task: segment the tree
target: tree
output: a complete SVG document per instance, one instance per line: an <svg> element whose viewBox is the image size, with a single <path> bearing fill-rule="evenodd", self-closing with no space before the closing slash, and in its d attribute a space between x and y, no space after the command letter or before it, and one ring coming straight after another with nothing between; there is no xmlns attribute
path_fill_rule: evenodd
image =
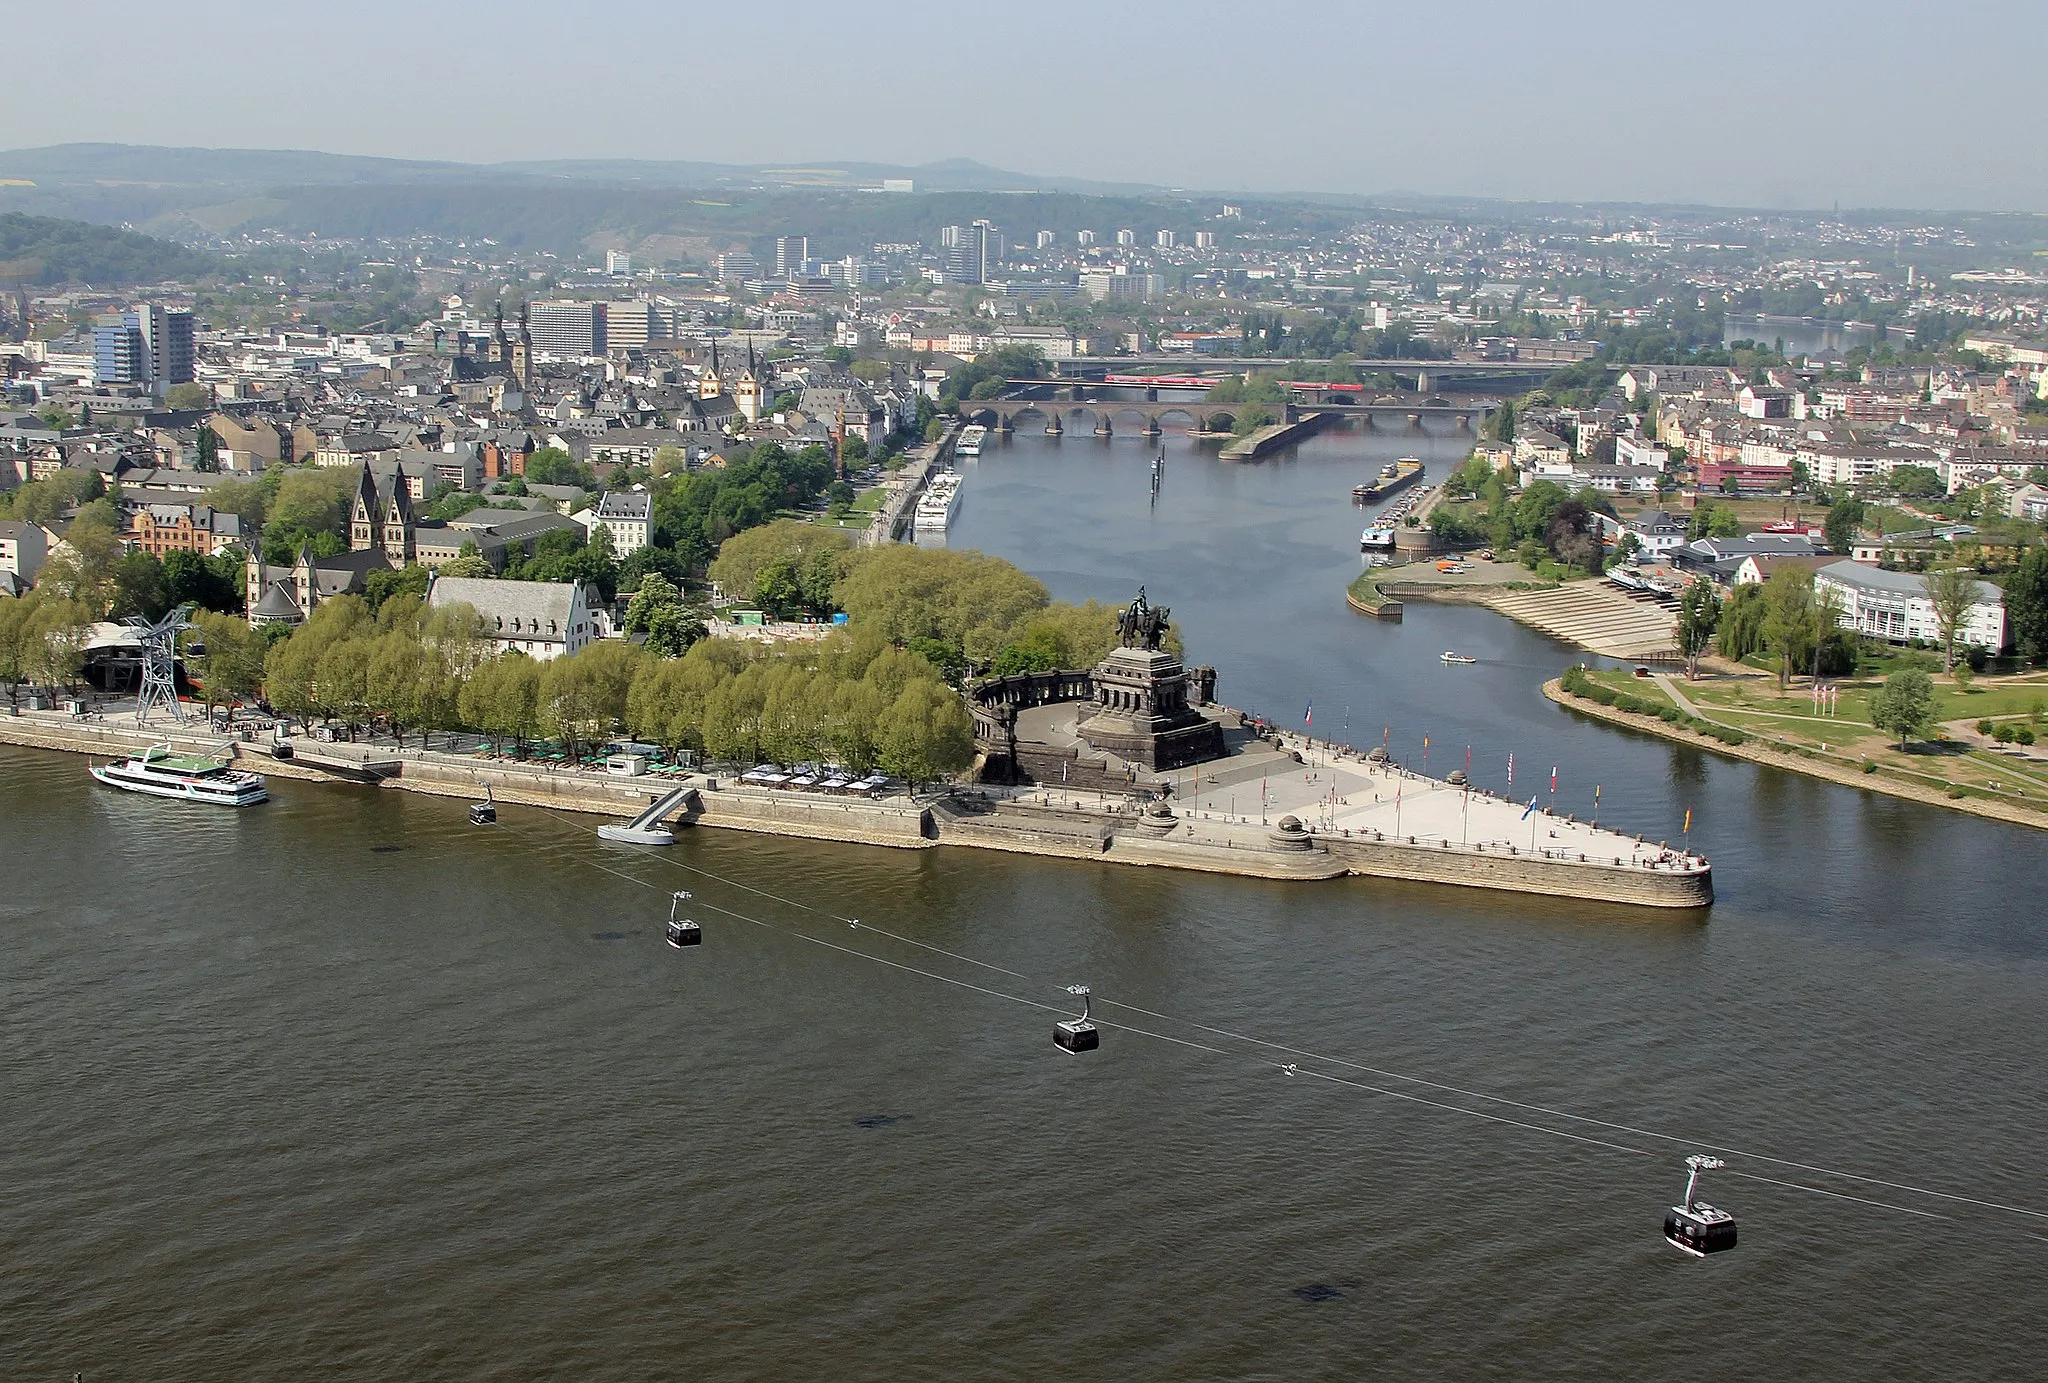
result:
<svg viewBox="0 0 2048 1383"><path fill-rule="evenodd" d="M84 651L98 610L81 601L60 598L41 600L29 620L27 652L29 678L50 687L61 685L74 689L84 666Z"/></svg>
<svg viewBox="0 0 2048 1383"><path fill-rule="evenodd" d="M241 574L242 559L237 548L212 559L185 550L166 553L162 563L166 609L191 602L205 610L228 613L242 610L245 599Z"/></svg>
<svg viewBox="0 0 2048 1383"><path fill-rule="evenodd" d="M1763 584L1763 633L1767 646L1778 655L1778 678L1780 690L1784 689L1793 670L1806 665L1815 643L1815 601L1812 574L1805 570L1782 568L1772 572Z"/></svg>
<svg viewBox="0 0 2048 1383"><path fill-rule="evenodd" d="M113 572L113 590L109 612L110 618L118 620L137 614L153 621L170 609L169 588L162 563L153 554L138 550L124 554L116 563Z"/></svg>
<svg viewBox="0 0 2048 1383"><path fill-rule="evenodd" d="M401 749L405 730L429 718L433 675L429 658L415 634L407 630L393 629L382 634L371 643L364 672L364 701L368 708L384 717Z"/></svg>
<svg viewBox="0 0 2048 1383"><path fill-rule="evenodd" d="M817 554L826 554L835 580L838 555L851 549L850 539L839 530L791 520L778 520L734 534L722 543L707 572L731 599L756 599L762 572L779 564L786 564L790 605L803 602L803 574ZM828 612L832 581L828 580L825 594Z"/></svg>
<svg viewBox="0 0 2048 1383"><path fill-rule="evenodd" d="M498 575L489 562L478 553L465 553L446 563L437 570L440 576L479 579L491 579Z"/></svg>
<svg viewBox="0 0 2048 1383"><path fill-rule="evenodd" d="M219 456L220 439L210 426L201 425L197 435L197 453L194 469L203 473L218 473L221 469Z"/></svg>
<svg viewBox="0 0 2048 1383"><path fill-rule="evenodd" d="M65 600L81 602L97 615L106 610L116 593L116 573L123 555L120 542L113 532L99 525L75 521L40 573L37 585Z"/></svg>
<svg viewBox="0 0 2048 1383"><path fill-rule="evenodd" d="M481 664L462 682L457 702L462 722L493 736L496 747L502 752L504 736L511 735L523 757L526 741L539 732L542 667L533 659L516 649Z"/></svg>
<svg viewBox="0 0 2048 1383"><path fill-rule="evenodd" d="M1900 748L1904 751L1911 736L1924 731L1932 722L1934 714L1934 689L1932 679L1925 671L1915 668L1892 673L1871 699L1871 722L1879 729L1896 732L1900 737Z"/></svg>
<svg viewBox="0 0 2048 1383"><path fill-rule="evenodd" d="M28 679L36 658L32 651L35 641L32 620L41 599L32 593L22 597L0 597L0 682L6 683L11 707L18 707L20 684Z"/></svg>
<svg viewBox="0 0 2048 1383"><path fill-rule="evenodd" d="M1697 680L1699 659L1711 642L1719 622L1721 610L1720 597L1709 580L1699 579L1689 583L1681 594L1678 615L1678 631L1681 649L1687 661L1687 676L1689 680Z"/></svg>
<svg viewBox="0 0 2048 1383"><path fill-rule="evenodd" d="M193 615L192 628L198 637L192 642L199 652L188 649L185 660L188 670L198 679L209 719L215 706L238 701L255 693L263 682L265 645L262 636L239 617L211 610L200 610Z"/></svg>
<svg viewBox="0 0 2048 1383"><path fill-rule="evenodd" d="M208 386L195 383L182 383L170 387L165 393L165 404L169 409L177 411L193 411L209 407L213 401L212 391Z"/></svg>
<svg viewBox="0 0 2048 1383"><path fill-rule="evenodd" d="M1723 608L1718 620L1716 640L1722 656L1736 662L1742 661L1767 647L1764 631L1765 613L1762 585L1748 584L1736 588Z"/></svg>
<svg viewBox="0 0 2048 1383"><path fill-rule="evenodd" d="M2048 658L2048 549L2036 547L2026 553L2006 583L2004 601L2013 637L2022 656L2036 663Z"/></svg>
<svg viewBox="0 0 2048 1383"><path fill-rule="evenodd" d="M576 485L586 489L597 489L594 474L588 466L576 461L567 450L556 447L544 447L533 452L526 460L524 476L528 484Z"/></svg>
<svg viewBox="0 0 2048 1383"><path fill-rule="evenodd" d="M972 722L959 696L922 677L907 684L890 705L880 724L880 762L886 771L911 783L913 787L966 767L973 759Z"/></svg>
<svg viewBox="0 0 2048 1383"><path fill-rule="evenodd" d="M1492 428L1494 439L1502 443L1512 443L1515 439L1515 406L1512 400L1504 401L1492 420Z"/></svg>
<svg viewBox="0 0 2048 1383"><path fill-rule="evenodd" d="M1955 666L1958 642L1977 598L1976 572L1966 567L1947 567L1928 572L1924 578L1927 598L1932 606L1938 641L1944 658L1944 672Z"/></svg>
<svg viewBox="0 0 2048 1383"><path fill-rule="evenodd" d="M848 555L833 597L853 625L900 645L920 637L934 638L978 662L991 661L1022 622L1049 606L1049 595L1041 582L1006 561L976 552L918 548L902 544L860 550Z"/></svg>
<svg viewBox="0 0 2048 1383"><path fill-rule="evenodd" d="M699 641L706 637L708 630L706 623L686 606L678 603L658 607L651 616L647 628L646 650L655 656L666 659L682 657Z"/></svg>
<svg viewBox="0 0 2048 1383"><path fill-rule="evenodd" d="M1824 526L1824 539L1829 551L1845 556L1849 554L1860 532L1865 513L1863 504L1853 498L1840 499L1830 507Z"/></svg>

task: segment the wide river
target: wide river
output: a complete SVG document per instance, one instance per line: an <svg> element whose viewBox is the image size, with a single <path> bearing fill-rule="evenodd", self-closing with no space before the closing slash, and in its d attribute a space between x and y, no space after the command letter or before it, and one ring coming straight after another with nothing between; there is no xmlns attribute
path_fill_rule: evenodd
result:
<svg viewBox="0 0 2048 1383"><path fill-rule="evenodd" d="M948 849L914 854L700 831L663 855L597 848L584 821L508 808L498 829L470 829L456 801L280 781L259 810L190 809L96 789L75 757L0 749L0 1379L696 1379L2041 1378L2048 1221L1921 1193L1916 1187L2042 1210L2048 865L2041 835L1778 774L1584 722L1539 696L1569 651L1477 608L1416 606L1398 627L1352 615L1340 595L1358 561L1349 487L1404 452L1442 469L1463 450L1453 437L1329 435L1270 462L1234 467L1173 436L1162 494L1150 502L1144 441L1073 434L993 445L971 470L951 541L1014 558L1067 598L1127 599L1142 580L1234 703L1394 750L1441 773L1471 757L1479 781L1545 793L1556 764L1559 805L1662 838L1690 837L1713 860L1720 902L1697 916L1361 880L1289 885ZM1699 1145L1736 1150L1705 1194L1741 1215L1740 1249L1701 1263L1665 1246L1658 1225ZM1074 982L1094 985L1104 1047L1078 1060L1054 1051L1047 1031ZM692 888L706 944L679 954L660 940L669 889Z"/></svg>

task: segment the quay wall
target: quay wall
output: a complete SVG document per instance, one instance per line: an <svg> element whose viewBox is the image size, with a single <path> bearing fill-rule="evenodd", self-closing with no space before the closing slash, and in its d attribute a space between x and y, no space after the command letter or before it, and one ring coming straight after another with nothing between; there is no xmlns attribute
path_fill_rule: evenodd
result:
<svg viewBox="0 0 2048 1383"><path fill-rule="evenodd" d="M1270 425L1223 449L1218 458L1225 461L1255 460L1273 451L1295 443L1315 434L1329 422L1333 415L1312 411L1292 422Z"/></svg>
<svg viewBox="0 0 2048 1383"><path fill-rule="evenodd" d="M1703 908L1714 901L1710 869L1655 870L1517 855L1387 841L1319 836L1318 843L1353 874L1665 908Z"/></svg>
<svg viewBox="0 0 2048 1383"><path fill-rule="evenodd" d="M673 818L674 823L914 850L948 844L1018 853L1286 880L1328 879L1347 874L1669 908L1706 907L1713 899L1710 870L1648 870L1374 839L1317 835L1282 850L1264 838L1188 840L1188 822L1161 835L1134 821L1082 812L1036 812L1006 807L992 812L939 811L909 800L840 800L732 786L698 777L696 801ZM380 787L474 800L486 783L501 802L625 818L678 784L642 778L616 779L378 749L366 757L397 769ZM126 754L167 740L183 751L213 753L231 747L237 759L268 776L327 782L349 781L309 762L273 759L263 746L206 734L137 732L50 717L0 717L0 742L92 755Z"/></svg>

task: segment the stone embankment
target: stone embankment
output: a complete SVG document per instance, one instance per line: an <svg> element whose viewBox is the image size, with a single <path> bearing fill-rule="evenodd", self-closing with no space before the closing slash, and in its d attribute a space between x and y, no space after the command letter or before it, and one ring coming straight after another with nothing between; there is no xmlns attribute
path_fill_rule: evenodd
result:
<svg viewBox="0 0 2048 1383"><path fill-rule="evenodd" d="M1670 908L1703 907L1712 901L1711 873L1702 861L1669 862L1630 850L1626 838L1614 836L1618 865L1555 848L1522 850L1495 838L1475 844L1370 829L1314 831L1290 815L1272 826L1242 818L1105 796L1097 806L1051 805L986 790L941 795L930 806L902 794L877 801L743 787L720 775L694 775L688 783L697 789L673 823L913 850L948 844L1028 854L1280 880L1327 880L1351 874ZM363 785L465 799L480 798L486 786L501 803L626 818L678 785L674 780L616 777L423 751L294 740L291 758L274 758L267 744L208 734L137 731L54 714L0 715L0 742L100 756L132 753L167 740L182 753L227 754L268 776ZM1413 793L1459 794L1440 783L1388 769ZM1473 793L1469 812L1506 809ZM1584 833L1585 827L1559 821L1549 835ZM1410 816L1427 809L1411 794Z"/></svg>
<svg viewBox="0 0 2048 1383"><path fill-rule="evenodd" d="M1258 459L1274 451L1301 441L1319 431L1332 420L1333 415L1311 412L1300 415L1295 421L1275 424L1260 428L1238 441L1224 448L1219 454L1219 461L1246 461Z"/></svg>

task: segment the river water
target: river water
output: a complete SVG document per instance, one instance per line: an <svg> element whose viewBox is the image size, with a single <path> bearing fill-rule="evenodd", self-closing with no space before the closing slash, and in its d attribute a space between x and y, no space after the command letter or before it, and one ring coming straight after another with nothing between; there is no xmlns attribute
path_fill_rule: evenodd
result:
<svg viewBox="0 0 2048 1383"><path fill-rule="evenodd" d="M1415 607L1398 627L1352 615L1340 595L1358 560L1349 486L1398 453L1450 462L1457 439L1330 434L1272 462L1231 467L1175 436L1158 505L1149 502L1147 442L1074 436L996 444L972 469L951 541L1013 556L1070 598L1126 599L1139 581L1182 622L1191 658L1219 665L1224 699L1373 743L1445 771L1471 750L1480 781L1542 791L1557 764L1561 804L1667 838L1690 806L1721 900L1704 916L1366 881L1289 885L958 850L906 853L703 831L662 855L596 848L584 822L508 807L498 829L469 829L456 801L274 780L272 803L248 812L190 809L96 789L77 758L0 748L0 1188L0 1378L809 1379L2038 1378L2048 1263L2020 1217L1738 1157L1730 1169L1955 1216L1932 1220L1721 1173L1706 1193L1742 1216L1741 1248L1701 1264L1665 1247L1657 1224L1681 1186L1684 1138L2025 1206L2041 1206L2044 852L2038 835L1773 773L1581 721L1537 693L1569 651L1479 609ZM1629 1126L1625 1132L1498 1104L1491 1113L1600 1140L1582 1143L1368 1092L1373 1085L1471 1106L1471 1100L1214 1032L1220 1030ZM1056 1054L1047 1027L1068 983L1090 983L1112 1028L1097 1054ZM660 943L668 889L692 888L707 942L684 954ZM1001 973L877 934L873 926L1016 973ZM1443 669L1445 646L1484 661Z"/></svg>

